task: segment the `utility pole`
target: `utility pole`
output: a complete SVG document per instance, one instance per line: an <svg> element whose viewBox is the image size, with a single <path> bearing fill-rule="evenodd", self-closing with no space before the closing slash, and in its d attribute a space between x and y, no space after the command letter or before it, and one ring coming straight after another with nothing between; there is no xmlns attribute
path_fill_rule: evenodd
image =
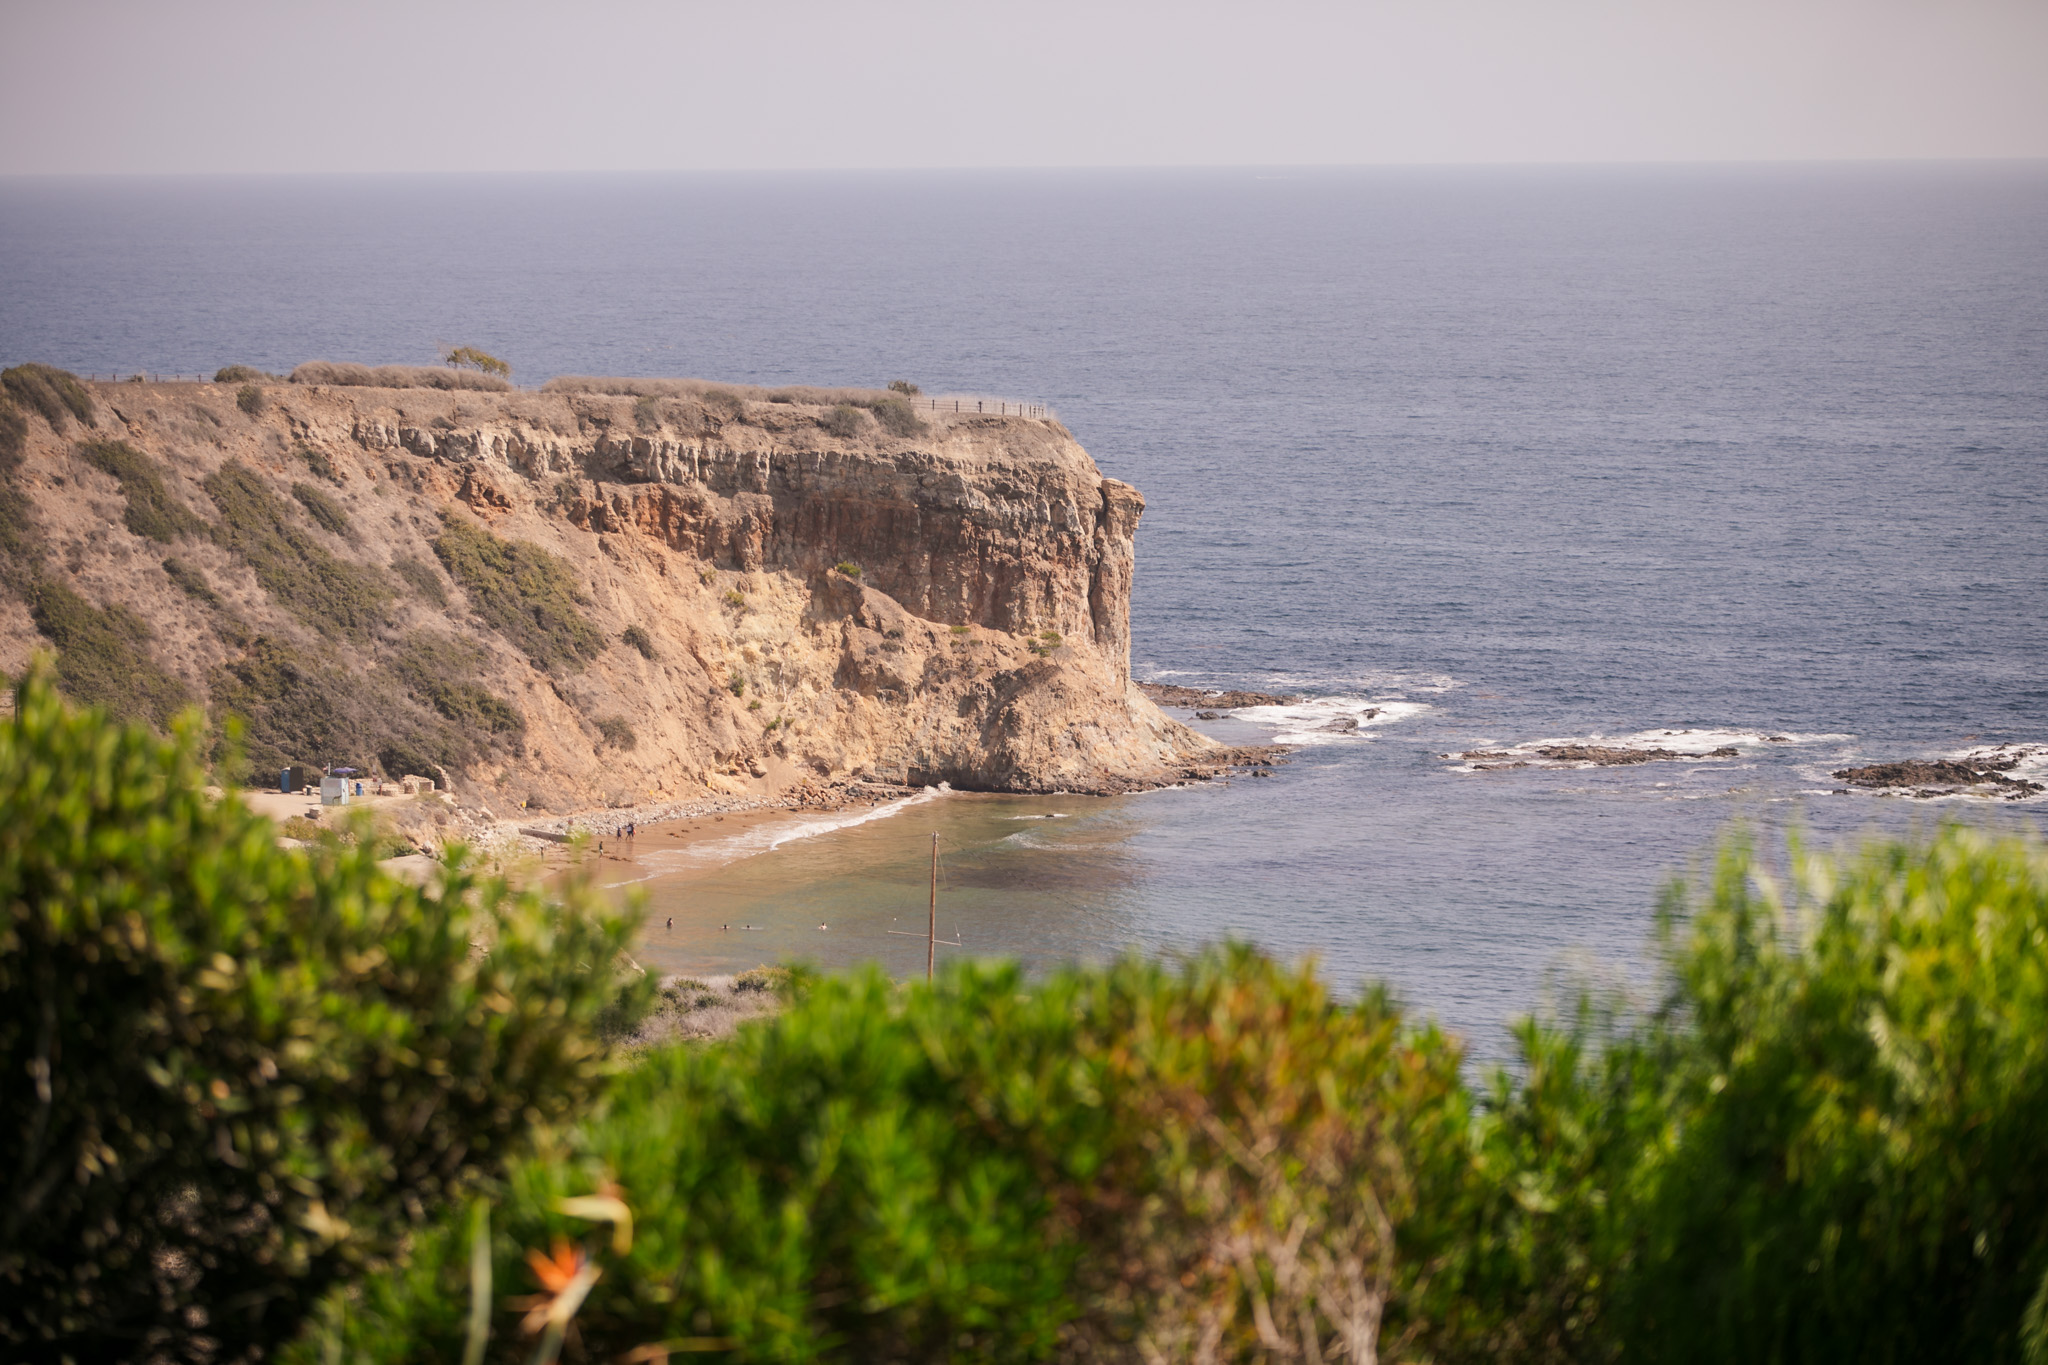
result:
<svg viewBox="0 0 2048 1365"><path fill-rule="evenodd" d="M932 836L931 876L930 887L930 921L929 925L927 978L928 984L933 980L937 942L936 937L936 883L938 866L939 836L935 831Z"/></svg>

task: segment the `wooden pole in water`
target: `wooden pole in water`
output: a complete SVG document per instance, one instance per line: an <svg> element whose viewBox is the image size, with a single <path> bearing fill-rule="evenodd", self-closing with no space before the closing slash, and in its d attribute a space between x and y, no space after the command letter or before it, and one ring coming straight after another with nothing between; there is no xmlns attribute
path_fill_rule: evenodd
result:
<svg viewBox="0 0 2048 1365"><path fill-rule="evenodd" d="M935 967L936 941L936 880L938 865L938 836L935 832L932 837L932 848L930 894L930 923L928 943L928 955L927 978L928 984L933 980Z"/></svg>

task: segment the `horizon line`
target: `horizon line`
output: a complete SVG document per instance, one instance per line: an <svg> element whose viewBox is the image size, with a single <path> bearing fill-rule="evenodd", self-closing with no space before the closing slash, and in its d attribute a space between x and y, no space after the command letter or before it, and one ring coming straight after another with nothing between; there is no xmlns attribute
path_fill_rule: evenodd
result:
<svg viewBox="0 0 2048 1365"><path fill-rule="evenodd" d="M1609 169L1951 165L2016 165L2048 163L2048 152L2025 154L1999 154L1736 157L1420 161L1019 163L992 165L882 165L848 166L803 165L734 167L492 168L329 169L0 170L0 180L293 179L393 177L487 177L837 175L1167 172L1331 172L1377 170L1486 170Z"/></svg>

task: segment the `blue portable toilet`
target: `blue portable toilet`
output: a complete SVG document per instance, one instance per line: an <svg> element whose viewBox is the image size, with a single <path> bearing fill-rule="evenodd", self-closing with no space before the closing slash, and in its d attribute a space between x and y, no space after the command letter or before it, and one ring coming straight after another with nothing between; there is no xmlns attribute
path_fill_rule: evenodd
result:
<svg viewBox="0 0 2048 1365"><path fill-rule="evenodd" d="M280 791L286 794L291 794L294 789L292 780L293 776L291 768L281 769L280 778Z"/></svg>

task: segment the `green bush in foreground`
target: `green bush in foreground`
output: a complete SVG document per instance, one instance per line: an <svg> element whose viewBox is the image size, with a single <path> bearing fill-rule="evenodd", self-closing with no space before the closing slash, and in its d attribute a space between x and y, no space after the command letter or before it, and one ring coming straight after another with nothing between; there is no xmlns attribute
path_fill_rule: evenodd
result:
<svg viewBox="0 0 2048 1365"><path fill-rule="evenodd" d="M1794 857L1793 893L1780 895L1737 843L1709 893L1667 904L1665 1000L1635 1023L1588 1008L1565 1026L1522 1025L1520 1068L1494 1075L1477 1105L1460 1082L1452 1043L1405 1027L1381 997L1336 1006L1309 973L1281 969L1243 949L1214 950L1177 969L1132 962L1026 985L1011 967L962 967L932 989L895 987L874 972L812 984L782 1017L717 1048L657 1052L619 1084L605 1109L517 1163L494 1200L423 1233L408 1264L331 1298L298 1361L457 1359L472 1343L494 1361L527 1359L549 1306L572 1318L587 1359L656 1359L663 1349L749 1360L950 1360L1863 1361L2048 1359L2048 857L2037 844L1949 828L1923 844L1881 844L1850 858Z"/></svg>
<svg viewBox="0 0 2048 1365"><path fill-rule="evenodd" d="M1710 897L1688 914L1676 903L1666 913L1672 979L1663 1017L1606 1063L1635 1073L1638 1112L1664 1120L1646 1133L1636 1168L1614 1332L1635 1358L1665 1360L2012 1360L2020 1354L2023 1318L2032 1313L2031 1361L2048 1362L2048 857L2037 844L1951 828L1924 845L1878 844L1852 860L1797 856L1784 890L1759 880L1740 845L1726 853Z"/></svg>
<svg viewBox="0 0 2048 1365"><path fill-rule="evenodd" d="M210 800L193 726L166 741L93 712L67 713L41 672L30 672L0 730L0 1315L0 1356L12 1361L250 1359L292 1336L323 1290L390 1257L404 1234L481 1176L500 1171L534 1124L578 1113L604 1069L592 1032L599 1014L645 992L621 986L611 968L630 926L574 887L562 908L453 868L437 891L393 881L363 848L278 849L275 828L234 802Z"/></svg>
<svg viewBox="0 0 2048 1365"><path fill-rule="evenodd" d="M814 983L782 1018L717 1049L659 1052L620 1082L606 1113L515 1168L490 1222L492 1360L524 1360L534 1348L517 1323L536 1285L525 1256L565 1240L601 1272L575 1319L586 1356L606 1360L665 1341L751 1360L1031 1360L1076 1353L1188 1359L1204 1341L1230 1359L1252 1359L1280 1344L1358 1355L1376 1339L1383 1311L1407 1303L1422 1277L1395 1254L1398 1230L1434 1213L1441 1183L1457 1170L1467 1118L1453 1046L1435 1032L1410 1033L1378 996L1352 1008L1333 1003L1313 976L1228 948L1175 969L1139 962L1063 974L1028 990L1013 966L960 967L934 989L897 987L875 970ZM410 1265L338 1300L300 1359L459 1359L471 1329L471 1224L453 1216L416 1245ZM593 1227L591 1196L620 1200L632 1226ZM1408 1152L1452 1153L1450 1164L1407 1161Z"/></svg>

